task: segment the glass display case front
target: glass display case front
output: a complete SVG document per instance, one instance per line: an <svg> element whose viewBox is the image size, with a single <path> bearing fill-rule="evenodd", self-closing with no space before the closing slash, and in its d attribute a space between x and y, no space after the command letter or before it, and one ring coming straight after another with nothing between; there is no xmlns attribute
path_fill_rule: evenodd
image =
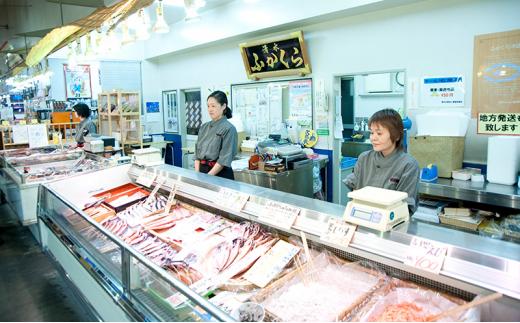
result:
<svg viewBox="0 0 520 323"><path fill-rule="evenodd" d="M79 173L93 171L103 169L110 166L109 161L101 156L85 152L80 149L62 149L51 147L34 149L18 149L15 151L2 151L2 158L4 167L11 170L13 175L19 178L19 183L23 184L47 181L61 178Z"/></svg>
<svg viewBox="0 0 520 323"><path fill-rule="evenodd" d="M387 317L397 310L404 309L416 318L423 318L442 313L452 307L463 304L477 296L498 292L504 295L495 308L501 308L500 316L490 316L495 310L483 311L472 309L448 318L455 321L508 319L517 318L520 287L515 269L519 264L517 244L498 242L502 245L495 252L482 244L486 239L482 237L465 245L465 234L451 243L441 271L436 274L407 265L404 259L414 237L436 239L448 233L412 222L384 234L358 227L349 246L325 238L323 230L327 231L331 219L342 215L341 206L196 173L170 166L161 166L145 169L126 165L80 176L82 187L71 187L72 178L45 184L40 192L39 217L43 235L60 236L65 246L87 270L93 268L99 284L112 295L118 308L124 308L130 320L194 321L260 319L271 321L374 319ZM440 301L433 304L418 301L425 295ZM418 306L411 309L401 304L410 299ZM52 254L59 254L57 247L43 245ZM292 217L290 224L280 219ZM396 297L399 301L394 304L388 301ZM80 292L89 294L85 288Z"/></svg>

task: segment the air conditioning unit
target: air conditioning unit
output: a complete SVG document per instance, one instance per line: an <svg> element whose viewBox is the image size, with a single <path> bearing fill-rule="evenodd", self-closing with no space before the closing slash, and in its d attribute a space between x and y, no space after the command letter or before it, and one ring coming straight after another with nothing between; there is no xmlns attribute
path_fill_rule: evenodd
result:
<svg viewBox="0 0 520 323"><path fill-rule="evenodd" d="M370 74L364 76L365 86L365 93L385 93L392 92L392 73L381 73L379 74Z"/></svg>

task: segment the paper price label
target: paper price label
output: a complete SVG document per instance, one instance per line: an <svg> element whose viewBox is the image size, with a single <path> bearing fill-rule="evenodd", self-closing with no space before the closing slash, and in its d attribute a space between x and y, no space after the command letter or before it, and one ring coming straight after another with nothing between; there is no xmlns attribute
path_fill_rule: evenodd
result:
<svg viewBox="0 0 520 323"><path fill-rule="evenodd" d="M297 217L301 210L300 208L290 205L278 202L273 201L269 201L265 206L264 210L260 211L258 217L262 220L268 223L281 227L285 229L290 229L294 223Z"/></svg>
<svg viewBox="0 0 520 323"><path fill-rule="evenodd" d="M153 190L152 191L149 196L149 198L154 197L165 182L166 180L166 178L162 176L158 175L160 176L157 176L157 183Z"/></svg>
<svg viewBox="0 0 520 323"><path fill-rule="evenodd" d="M279 240L266 254L260 257L250 270L248 270L244 276L245 279L262 288L268 285L285 267L300 250L300 248L282 240Z"/></svg>
<svg viewBox="0 0 520 323"><path fill-rule="evenodd" d="M38 120L36 119L31 119L31 124L38 124Z"/></svg>
<svg viewBox="0 0 520 323"><path fill-rule="evenodd" d="M171 191L168 197L166 205L163 214L165 215L169 214L172 207L172 206L176 204L175 197L179 185L178 180L176 181L175 181Z"/></svg>
<svg viewBox="0 0 520 323"><path fill-rule="evenodd" d="M156 177L156 173L154 172L149 172L145 170L143 170L135 182L149 188L153 183Z"/></svg>
<svg viewBox="0 0 520 323"><path fill-rule="evenodd" d="M221 188L214 202L216 204L223 207L239 212L243 209L248 200L250 196L247 194L223 188Z"/></svg>
<svg viewBox="0 0 520 323"><path fill-rule="evenodd" d="M26 125L26 120L20 120L19 123L19 125Z"/></svg>
<svg viewBox="0 0 520 323"><path fill-rule="evenodd" d="M2 121L2 126L10 126L10 125L9 121L5 120Z"/></svg>
<svg viewBox="0 0 520 323"><path fill-rule="evenodd" d="M341 218L329 218L326 231L320 236L320 239L331 243L346 247L348 247L353 237L357 227L346 222Z"/></svg>
<svg viewBox="0 0 520 323"><path fill-rule="evenodd" d="M447 252L448 248L446 245L433 241L417 237L413 237L404 262L407 265L438 274L442 268Z"/></svg>

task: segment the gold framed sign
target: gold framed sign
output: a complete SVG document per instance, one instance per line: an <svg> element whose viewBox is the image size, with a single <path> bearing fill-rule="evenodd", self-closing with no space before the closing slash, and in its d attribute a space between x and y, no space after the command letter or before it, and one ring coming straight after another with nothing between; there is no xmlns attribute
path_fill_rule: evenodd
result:
<svg viewBox="0 0 520 323"><path fill-rule="evenodd" d="M262 78L293 75L299 75L303 76L311 73L311 68L302 31L298 31L284 36L240 44L240 50L248 78L255 80Z"/></svg>

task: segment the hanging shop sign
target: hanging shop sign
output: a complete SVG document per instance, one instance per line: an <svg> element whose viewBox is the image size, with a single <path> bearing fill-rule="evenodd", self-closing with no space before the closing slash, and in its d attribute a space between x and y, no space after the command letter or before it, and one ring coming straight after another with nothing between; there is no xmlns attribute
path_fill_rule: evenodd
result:
<svg viewBox="0 0 520 323"><path fill-rule="evenodd" d="M299 75L303 76L311 73L310 61L309 61L302 31L298 31L282 37L273 38L247 43L243 43L239 45L248 78L255 80L262 78L292 75Z"/></svg>
<svg viewBox="0 0 520 323"><path fill-rule="evenodd" d="M464 97L465 91L464 87L465 85L463 76L459 75L453 75L455 76L437 77L423 77L421 81L421 106L426 107L451 107L464 106Z"/></svg>
<svg viewBox="0 0 520 323"><path fill-rule="evenodd" d="M520 111L520 29L511 31L476 36L474 42L473 86L472 95L472 117L476 118L479 113L512 113Z"/></svg>
<svg viewBox="0 0 520 323"><path fill-rule="evenodd" d="M520 136L520 113L478 113L478 121L477 132L478 134L497 135L513 135Z"/></svg>

